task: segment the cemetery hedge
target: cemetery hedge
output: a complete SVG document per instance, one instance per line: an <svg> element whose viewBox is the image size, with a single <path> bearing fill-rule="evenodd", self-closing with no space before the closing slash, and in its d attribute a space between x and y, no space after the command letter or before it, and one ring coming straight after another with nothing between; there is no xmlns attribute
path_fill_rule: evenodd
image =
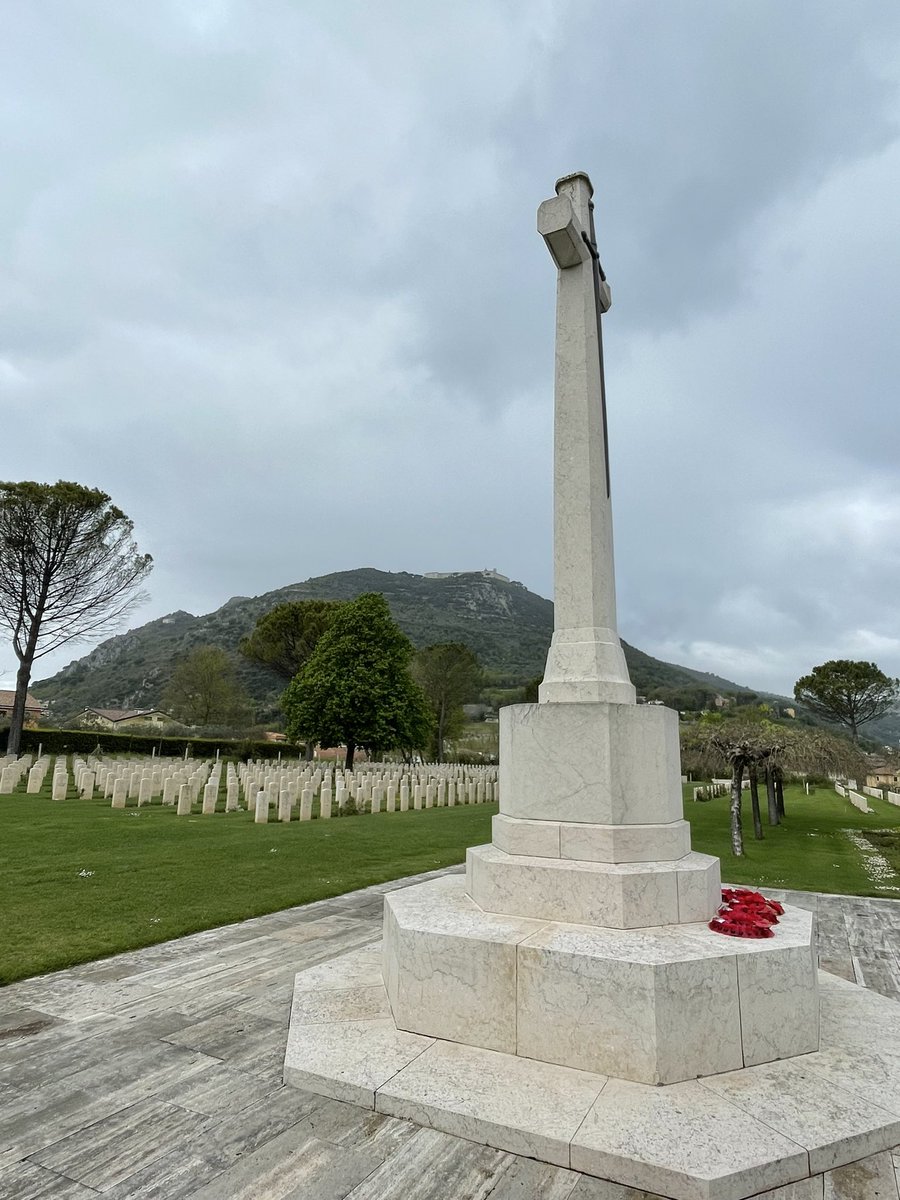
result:
<svg viewBox="0 0 900 1200"><path fill-rule="evenodd" d="M190 758L214 758L218 750L223 757L243 758L298 758L303 752L303 747L281 742L156 736L148 734L134 734L87 730L35 728L23 730L21 753L37 753L39 745L46 754L89 754L98 749L108 754L160 755L172 757L182 757L187 749ZM5 751L8 727L0 730L0 752Z"/></svg>

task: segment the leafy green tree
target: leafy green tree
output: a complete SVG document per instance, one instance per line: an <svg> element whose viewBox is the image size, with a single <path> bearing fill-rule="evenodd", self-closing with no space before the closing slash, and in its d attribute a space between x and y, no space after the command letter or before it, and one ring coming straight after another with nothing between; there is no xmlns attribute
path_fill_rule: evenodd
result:
<svg viewBox="0 0 900 1200"><path fill-rule="evenodd" d="M794 698L820 716L847 726L854 741L858 741L859 726L880 716L894 708L900 694L900 680L889 678L872 662L844 660L830 660L797 681L794 688Z"/></svg>
<svg viewBox="0 0 900 1200"><path fill-rule="evenodd" d="M152 557L138 552L131 522L104 492L61 480L54 485L32 482L0 483L0 619L11 629L13 650L19 660L16 691L8 738L8 753L18 753L24 721L26 697L35 660L71 642L92 638L113 630L133 608L147 597L137 589L152 567Z"/></svg>
<svg viewBox="0 0 900 1200"><path fill-rule="evenodd" d="M208 645L198 647L178 663L171 677L163 699L163 708L181 722L193 726L236 726L247 725L252 721L249 702L236 680L233 665L227 654L219 647Z"/></svg>
<svg viewBox="0 0 900 1200"><path fill-rule="evenodd" d="M346 745L346 767L352 768L356 747L364 747L375 753L397 748L407 751L423 748L431 732L431 720L426 698L409 673L413 646L392 619L384 596L370 592L342 605L307 662L288 687L282 699L289 737L310 740L328 747Z"/></svg>
<svg viewBox="0 0 900 1200"><path fill-rule="evenodd" d="M444 762L444 741L460 734L464 723L463 704L476 698L482 679L482 668L475 654L462 643L442 643L426 647L418 651L413 658L411 670L413 677L421 688L429 705L434 721L433 748L436 761Z"/></svg>
<svg viewBox="0 0 900 1200"><path fill-rule="evenodd" d="M308 661L319 639L330 625L342 601L305 600L280 604L259 618L251 634L241 640L239 647L241 654L253 661L274 671L286 681L290 681Z"/></svg>

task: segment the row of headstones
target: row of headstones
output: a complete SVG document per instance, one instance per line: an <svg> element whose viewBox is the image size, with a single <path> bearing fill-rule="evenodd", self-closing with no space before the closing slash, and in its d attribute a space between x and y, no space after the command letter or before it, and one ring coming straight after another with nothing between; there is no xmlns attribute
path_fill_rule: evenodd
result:
<svg viewBox="0 0 900 1200"><path fill-rule="evenodd" d="M900 806L900 793L892 791L886 788L882 789L865 786L862 791L868 796L878 799L884 799L889 803L896 806Z"/></svg>
<svg viewBox="0 0 900 1200"><path fill-rule="evenodd" d="M48 754L41 754L35 762L29 753L21 758L8 763L0 769L0 793L12 792L25 779L27 794L37 794L41 792L48 772L53 768L51 795L54 800L65 800L69 789L69 775L66 756L54 757Z"/></svg>
<svg viewBox="0 0 900 1200"><path fill-rule="evenodd" d="M44 785L46 776L52 767L53 771L51 793L53 800L66 800L69 787L69 777L66 756L54 757L48 754L41 754L31 766L31 755L20 761L25 764L19 778L26 775L26 793L34 795L40 793ZM0 793L4 790L2 773L0 773Z"/></svg>
<svg viewBox="0 0 900 1200"><path fill-rule="evenodd" d="M32 757L29 753L21 758L11 755L7 755L0 759L0 794L7 794L13 792L32 763Z"/></svg>
<svg viewBox="0 0 900 1200"><path fill-rule="evenodd" d="M865 796L861 794L848 784L846 786L837 781L834 781L834 786L837 793L847 798L854 807L865 814L871 814L874 810L869 806Z"/></svg>
<svg viewBox="0 0 900 1200"><path fill-rule="evenodd" d="M728 793L730 790L730 781L726 784L721 781L714 780L708 785L699 786L693 788L693 798L694 802L705 802ZM745 780L741 782L743 787L749 787L749 781Z"/></svg>
<svg viewBox="0 0 900 1200"><path fill-rule="evenodd" d="M479 780L458 781L454 778L432 780L428 783L412 782L405 776L385 782L364 779L353 782L355 790L351 790L344 778L338 775L333 790L330 777L326 775L318 789L318 816L323 820L350 811L351 802L354 811L374 814L470 804L492 803L498 799L498 781ZM247 811L253 811L256 824L268 822L271 808L276 808L278 821L289 822L297 806L300 821L312 819L317 791L310 782L297 793L292 782L280 790L262 787L253 796L252 787L247 796ZM225 805L228 812L230 796Z"/></svg>
<svg viewBox="0 0 900 1200"><path fill-rule="evenodd" d="M179 813L189 812L203 793L204 805L208 808L210 795L217 797L221 780L222 766L220 762L194 761L188 762L182 759L153 759L111 764L106 772L101 769L98 781L102 787L104 796L110 797L112 808L125 808L129 799L136 800L138 808L159 798L164 806L177 806Z"/></svg>
<svg viewBox="0 0 900 1200"><path fill-rule="evenodd" d="M96 786L105 797L112 799L114 807L124 807L127 798L136 798L139 805L149 803L154 797L161 796L164 803L175 804L182 783L189 783L195 799L210 777L210 771L221 772L216 764L194 763L188 768L182 759L134 759L105 762L91 757L86 761L75 755L72 765L72 780L81 798L92 799ZM70 776L66 756L41 755L32 765L32 755L26 755L19 759L8 759L0 769L0 794L14 791L27 771L26 793L39 794L52 765L53 771L51 793L53 800L64 800L69 792Z"/></svg>
<svg viewBox="0 0 900 1200"><path fill-rule="evenodd" d="M334 769L346 776L354 775L363 776L369 774L379 775L405 773L425 776L442 776L446 778L467 779L480 776L489 776L497 773L497 766L453 763L431 763L419 762L410 764L391 762L371 762L357 764L350 770L338 767ZM318 763L319 768L324 764Z"/></svg>
<svg viewBox="0 0 900 1200"><path fill-rule="evenodd" d="M242 793L246 808L262 821L260 794L266 796L266 813L274 805L281 820L290 819L290 810L298 807L300 819L311 819L315 800L324 819L347 810L381 812L493 802L498 799L497 768L428 764L413 768L399 767L395 764L366 764L359 772L334 770L329 766L274 766L270 762L244 764L238 769L228 762L226 781L226 811L237 810ZM181 759L146 758L105 761L90 756L87 761L75 756L72 766L75 788L82 797L92 799L96 788L117 808L124 808L130 798L140 806L160 797L164 805L176 805L179 816L188 814L203 792L203 813L215 813L221 783L222 763L188 762ZM0 771L0 792L3 784L3 770L10 770L6 780L12 792L28 768L28 792L41 792L48 769L54 765L52 798L65 799L71 786L66 757L44 755L31 767L31 756L11 761Z"/></svg>
<svg viewBox="0 0 900 1200"><path fill-rule="evenodd" d="M266 787L277 781L279 785L292 782L302 785L308 783L317 788L327 776L333 779L343 778L348 790L365 780L375 783L399 782L404 775L413 781L425 784L431 781L455 779L457 783L475 781L495 782L497 778L497 767L477 767L452 764L426 764L412 767L395 764L367 764L356 770L333 770L330 764L303 765L275 764L268 762L249 762L241 765L238 770L242 791L246 791L249 786Z"/></svg>
<svg viewBox="0 0 900 1200"><path fill-rule="evenodd" d="M334 778L330 765L323 766L306 764L301 766L296 764L263 762L256 761L240 764L235 773L233 766L229 764L228 778L234 774L238 780L241 794L245 801L252 795L254 800L259 789L274 790L279 793L286 787L291 788L296 792L306 786L311 786L317 791L326 778L330 781Z"/></svg>
<svg viewBox="0 0 900 1200"><path fill-rule="evenodd" d="M294 807L299 803L305 790L310 789L315 797L327 787L341 810L350 798L357 809L364 809L380 811L382 802L387 812L401 804L404 782L407 790L407 805L410 798L416 808L416 788L421 789L421 807L442 806L447 803L471 803L490 802L498 799L498 773L496 767L466 767L437 765L410 768L391 764L368 764L360 771L337 770L333 775L329 766L295 766L249 763L238 768L241 795L248 808L255 808L258 792L262 790L279 799L287 792ZM229 763L229 779L233 769Z"/></svg>

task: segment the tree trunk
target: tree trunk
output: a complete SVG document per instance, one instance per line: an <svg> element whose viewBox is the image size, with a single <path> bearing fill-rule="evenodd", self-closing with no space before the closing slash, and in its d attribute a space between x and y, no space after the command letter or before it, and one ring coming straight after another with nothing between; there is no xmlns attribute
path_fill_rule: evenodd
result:
<svg viewBox="0 0 900 1200"><path fill-rule="evenodd" d="M445 705L441 703L438 715L435 739L436 743L436 761L443 764L444 758L444 735L443 733L445 725Z"/></svg>
<svg viewBox="0 0 900 1200"><path fill-rule="evenodd" d="M306 740L304 753L306 762L311 762L313 759L315 748L315 744L313 738L307 738Z"/></svg>
<svg viewBox="0 0 900 1200"><path fill-rule="evenodd" d="M768 821L771 826L777 826L780 822L780 815L777 803L774 779L774 765L768 760L765 767L765 778L767 797Z"/></svg>
<svg viewBox="0 0 900 1200"><path fill-rule="evenodd" d="M785 815L783 781L783 772L780 766L776 766L773 773L777 807L779 815L782 819Z"/></svg>
<svg viewBox="0 0 900 1200"><path fill-rule="evenodd" d="M756 761L751 761L748 765L748 772L754 832L755 840L763 840L763 832L761 818L757 766Z"/></svg>
<svg viewBox="0 0 900 1200"><path fill-rule="evenodd" d="M745 763L743 757L737 757L732 760L731 801L730 806L732 851L733 855L739 857L744 855L742 826L741 822L742 786L743 773Z"/></svg>
<svg viewBox="0 0 900 1200"><path fill-rule="evenodd" d="M349 739L346 744L346 748L345 769L349 770L353 770L353 763L356 746L355 742Z"/></svg>
<svg viewBox="0 0 900 1200"><path fill-rule="evenodd" d="M16 680L16 690L7 742L6 754L19 756L22 734L24 725L27 694L31 673L31 661L24 659L20 662Z"/></svg>

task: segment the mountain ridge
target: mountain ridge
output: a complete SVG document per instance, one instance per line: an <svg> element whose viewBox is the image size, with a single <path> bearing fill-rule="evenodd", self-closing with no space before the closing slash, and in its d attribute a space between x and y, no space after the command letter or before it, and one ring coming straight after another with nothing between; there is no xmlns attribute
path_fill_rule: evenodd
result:
<svg viewBox="0 0 900 1200"><path fill-rule="evenodd" d="M280 603L307 599L351 599L367 591L384 594L395 620L417 648L437 642L462 641L476 653L495 685L519 683L542 674L553 625L553 602L494 572L460 572L437 576L381 571L369 567L315 577L255 596L233 596L213 612L197 616L180 609L108 639L49 678L33 683L35 695L52 702L54 714L73 715L88 706L133 708L159 706L174 663L201 643L220 646L233 659L237 677L264 714L275 713L284 682L274 673L243 658L237 650L241 638L250 633L258 617ZM623 642L631 676L639 692L658 687L688 687L702 685L721 691L743 692L751 690L717 675L665 663Z"/></svg>

